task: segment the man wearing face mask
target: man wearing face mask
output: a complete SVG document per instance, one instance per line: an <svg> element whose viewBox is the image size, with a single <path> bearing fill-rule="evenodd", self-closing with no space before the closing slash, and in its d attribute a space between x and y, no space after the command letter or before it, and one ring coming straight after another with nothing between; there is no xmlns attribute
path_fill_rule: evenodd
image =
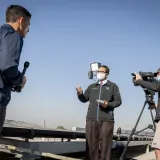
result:
<svg viewBox="0 0 160 160"><path fill-rule="evenodd" d="M156 76L156 81L152 82L148 82L143 80L141 76L138 74L136 74L136 84L140 85L140 86L150 90L152 90L156 92L158 92L158 105L156 107L156 114L155 119L156 125L156 129L154 137L152 144L152 148L156 149L155 150L156 158L156 160L160 160L160 67L154 74L155 78Z"/></svg>
<svg viewBox="0 0 160 160"><path fill-rule="evenodd" d="M112 142L114 126L114 110L115 108L120 106L122 102L118 86L114 83L110 81L107 79L109 74L109 69L107 66L103 65L98 70L97 76L98 82L92 84L88 86L84 93L81 87L76 88L79 100L84 103L89 101L88 114L87 112L86 121L86 147L87 155L86 159L89 160L98 160L99 158L99 148L100 150L100 156L101 160L110 160L111 154ZM96 101L98 100L102 100L102 102L100 101Z"/></svg>
<svg viewBox="0 0 160 160"><path fill-rule="evenodd" d="M23 39L26 35L29 30L31 15L24 7L17 5L11 5L7 8L6 13L6 23L1 26L0 29L0 133L1 133L3 126L6 114L6 108L11 99L11 92L12 88L16 86L20 86L23 88L26 82L26 77L23 77L18 69L21 53L23 45Z"/></svg>

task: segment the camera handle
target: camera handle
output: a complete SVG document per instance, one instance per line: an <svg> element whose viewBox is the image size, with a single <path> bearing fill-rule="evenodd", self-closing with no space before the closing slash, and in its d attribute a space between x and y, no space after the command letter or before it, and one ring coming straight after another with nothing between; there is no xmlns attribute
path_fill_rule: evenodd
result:
<svg viewBox="0 0 160 160"><path fill-rule="evenodd" d="M135 134L136 130L137 127L143 112L145 108L146 104L149 104L149 108L151 113L152 120L154 125L154 132L155 130L155 124L153 116L150 105L151 105L149 101L146 99L146 101L145 101L139 116L133 129L132 130L127 142L121 156L119 160L124 160L124 157L127 150L127 148L130 142L133 135ZM147 96L146 97L147 99Z"/></svg>

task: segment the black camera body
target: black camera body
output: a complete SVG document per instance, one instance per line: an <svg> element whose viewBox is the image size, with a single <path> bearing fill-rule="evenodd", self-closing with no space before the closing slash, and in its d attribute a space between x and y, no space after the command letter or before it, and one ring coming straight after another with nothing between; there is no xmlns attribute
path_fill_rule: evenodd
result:
<svg viewBox="0 0 160 160"><path fill-rule="evenodd" d="M141 72L140 70L139 74L142 78L144 81L154 82L154 73L150 72ZM133 78L133 82L135 86L138 86L135 81L135 77L135 73L131 73L132 76L134 76Z"/></svg>
<svg viewBox="0 0 160 160"><path fill-rule="evenodd" d="M155 74L151 72L141 72L140 70L139 74L145 82L146 81L153 83L155 82L155 77L154 79L155 75ZM155 92L151 90L144 88L144 90L146 94L147 95L151 95L151 96L155 95ZM133 79L134 86L138 86L138 84L136 84L135 77L136 76L135 73L131 73L132 76L134 76Z"/></svg>

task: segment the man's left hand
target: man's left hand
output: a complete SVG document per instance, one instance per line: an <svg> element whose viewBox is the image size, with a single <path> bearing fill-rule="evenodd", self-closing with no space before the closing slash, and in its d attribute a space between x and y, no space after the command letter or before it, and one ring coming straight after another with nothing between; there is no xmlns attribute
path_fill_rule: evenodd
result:
<svg viewBox="0 0 160 160"><path fill-rule="evenodd" d="M108 102L106 101L103 102L105 103L100 103L100 105L104 108L106 108L108 106Z"/></svg>
<svg viewBox="0 0 160 160"><path fill-rule="evenodd" d="M138 74L134 74L136 75L136 80L135 78L136 82L138 80L142 80L142 77Z"/></svg>

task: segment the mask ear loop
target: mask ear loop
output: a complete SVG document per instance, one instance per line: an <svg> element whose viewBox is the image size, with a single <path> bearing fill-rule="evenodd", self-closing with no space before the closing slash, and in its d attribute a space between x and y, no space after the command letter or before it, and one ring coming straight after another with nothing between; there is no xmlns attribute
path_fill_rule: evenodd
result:
<svg viewBox="0 0 160 160"><path fill-rule="evenodd" d="M107 76L109 75L109 73L105 73L105 76ZM105 77L107 78L109 77Z"/></svg>

